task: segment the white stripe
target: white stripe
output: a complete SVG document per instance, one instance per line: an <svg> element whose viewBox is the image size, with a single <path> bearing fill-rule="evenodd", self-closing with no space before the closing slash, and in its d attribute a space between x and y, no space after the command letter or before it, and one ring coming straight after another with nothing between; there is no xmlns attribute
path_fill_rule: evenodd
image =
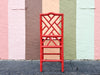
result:
<svg viewBox="0 0 100 75"><path fill-rule="evenodd" d="M9 48L9 59L25 59L25 0L9 0L8 5L8 29L9 27L8 34L8 39L9 41L8 40L9 44L8 42Z"/></svg>

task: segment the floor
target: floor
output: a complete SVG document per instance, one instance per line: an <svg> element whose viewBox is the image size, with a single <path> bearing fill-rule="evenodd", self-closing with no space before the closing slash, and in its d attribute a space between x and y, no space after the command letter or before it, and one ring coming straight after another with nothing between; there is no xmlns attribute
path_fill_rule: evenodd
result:
<svg viewBox="0 0 100 75"><path fill-rule="evenodd" d="M43 65L43 72L40 72L40 61L38 60L17 60L19 61L11 60L0 60L0 75L100 75L100 61L86 60L65 60L64 63L64 73L61 72L61 63L59 62L44 62Z"/></svg>

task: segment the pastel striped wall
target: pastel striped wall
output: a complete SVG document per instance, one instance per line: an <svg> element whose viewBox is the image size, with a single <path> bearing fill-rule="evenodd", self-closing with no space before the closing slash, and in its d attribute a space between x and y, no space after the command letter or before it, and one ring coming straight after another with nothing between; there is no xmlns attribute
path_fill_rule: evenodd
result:
<svg viewBox="0 0 100 75"><path fill-rule="evenodd" d="M99 30L100 26L100 4L99 6L100 1L98 0L1 0L0 3L0 59L25 59L29 60L30 59L39 60L40 54L40 36L39 17L40 13L49 13L47 12L63 13L64 15L64 58L67 59L100 59L100 28Z"/></svg>
<svg viewBox="0 0 100 75"><path fill-rule="evenodd" d="M9 35L8 39L9 43L8 41L9 49L9 59L25 59L25 0L9 0L8 5L8 30L9 28L8 33L8 37Z"/></svg>
<svg viewBox="0 0 100 75"><path fill-rule="evenodd" d="M95 55L95 59L100 59L100 0L95 0L95 19L94 32L95 36L94 34L94 42L95 40L94 45L95 43L94 48L95 52L94 50Z"/></svg>
<svg viewBox="0 0 100 75"><path fill-rule="evenodd" d="M76 24L76 45L77 59L94 59L94 0L77 0L77 15L76 19L77 17Z"/></svg>
<svg viewBox="0 0 100 75"><path fill-rule="evenodd" d="M8 59L8 0L1 0L0 3L0 59Z"/></svg>

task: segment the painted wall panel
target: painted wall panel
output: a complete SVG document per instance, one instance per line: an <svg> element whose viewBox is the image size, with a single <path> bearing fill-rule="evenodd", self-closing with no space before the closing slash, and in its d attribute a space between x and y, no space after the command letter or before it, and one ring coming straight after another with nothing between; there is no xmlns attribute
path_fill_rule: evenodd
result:
<svg viewBox="0 0 100 75"><path fill-rule="evenodd" d="M100 59L100 0L95 0L95 23L94 32L95 36L94 34L95 40L94 38L95 43L94 41L95 46L94 44L95 52L95 59Z"/></svg>
<svg viewBox="0 0 100 75"><path fill-rule="evenodd" d="M37 60L38 59L39 61L40 53L40 13L42 13L42 0L25 0L25 5L26 9L25 13L26 25L26 36L25 34L26 38L26 51L25 49L26 53L26 57L24 58L28 59L32 59Z"/></svg>
<svg viewBox="0 0 100 75"><path fill-rule="evenodd" d="M95 6L94 5L90 3L94 0L89 0L85 1L88 2L92 5L90 7L90 5L85 8L80 7L80 5L84 6L86 5L82 3L86 2L82 0L77 0L77 13L76 28L76 48L77 52L76 50L77 54L77 59L94 59L94 9L92 9L90 8Z"/></svg>
<svg viewBox="0 0 100 75"><path fill-rule="evenodd" d="M0 3L0 59L8 59L8 0L1 0Z"/></svg>
<svg viewBox="0 0 100 75"><path fill-rule="evenodd" d="M9 28L8 26L9 32L8 30L9 37L8 35L9 45L9 59L25 59L25 8L24 10L25 6L25 1L23 0L17 0L19 1L13 0L9 0L8 5L9 6L8 9L8 20L9 18L8 22ZM19 7L18 5L19 3Z"/></svg>
<svg viewBox="0 0 100 75"><path fill-rule="evenodd" d="M67 59L76 59L76 0L60 0L60 13L63 13L64 15L64 58Z"/></svg>

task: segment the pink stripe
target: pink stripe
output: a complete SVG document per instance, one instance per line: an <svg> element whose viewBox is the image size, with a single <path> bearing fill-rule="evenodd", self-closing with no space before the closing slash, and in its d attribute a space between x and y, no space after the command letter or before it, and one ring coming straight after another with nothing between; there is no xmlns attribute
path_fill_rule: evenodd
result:
<svg viewBox="0 0 100 75"><path fill-rule="evenodd" d="M0 59L8 59L8 0L0 0Z"/></svg>
<svg viewBox="0 0 100 75"><path fill-rule="evenodd" d="M94 42L95 40L94 44L95 42L95 47L94 45L95 49L95 59L100 59L100 0L95 0L95 9L96 7L95 12L95 27L94 31L95 37Z"/></svg>

